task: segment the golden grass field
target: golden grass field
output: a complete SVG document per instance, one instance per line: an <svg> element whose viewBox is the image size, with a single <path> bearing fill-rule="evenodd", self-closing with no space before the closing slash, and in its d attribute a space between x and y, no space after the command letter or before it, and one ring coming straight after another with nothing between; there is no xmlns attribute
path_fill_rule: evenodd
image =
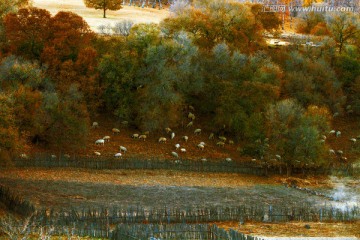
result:
<svg viewBox="0 0 360 240"><path fill-rule="evenodd" d="M162 9L148 7L143 8L136 6L128 6L126 5L121 9L117 11L106 11L107 18L102 18L103 14L102 10L97 10L90 8L86 8L86 7L82 0L33 0L33 6L36 7L46 9L52 14L55 14L60 11L70 11L75 13L79 15L84 18L87 23L88 23L92 30L97 31L98 26L103 25L113 25L117 22L123 20L131 20L136 23L158 23L165 18L169 16L169 12L166 8Z"/></svg>

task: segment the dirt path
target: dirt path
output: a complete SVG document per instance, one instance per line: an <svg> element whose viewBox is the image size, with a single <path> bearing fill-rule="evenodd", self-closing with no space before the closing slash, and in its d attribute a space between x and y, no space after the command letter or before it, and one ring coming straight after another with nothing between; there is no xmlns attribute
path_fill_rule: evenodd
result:
<svg viewBox="0 0 360 240"><path fill-rule="evenodd" d="M126 19L131 20L136 23L158 23L169 15L169 11L165 9L160 10L156 8L143 8L131 6L123 6L122 10L114 11L107 11L107 19L102 18L102 10L97 10L89 8L86 8L82 0L33 0L33 6L35 7L47 9L51 14L55 14L60 11L70 11L75 13L83 17L94 31L97 31L98 26L103 25L113 25L117 22Z"/></svg>

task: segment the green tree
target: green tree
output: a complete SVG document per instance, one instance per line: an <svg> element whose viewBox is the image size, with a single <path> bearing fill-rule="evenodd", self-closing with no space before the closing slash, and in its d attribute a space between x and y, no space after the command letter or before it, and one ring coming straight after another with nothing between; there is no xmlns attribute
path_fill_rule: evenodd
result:
<svg viewBox="0 0 360 240"><path fill-rule="evenodd" d="M119 10L123 7L121 7L122 0L84 0L85 5L89 8L102 9L103 11L103 18L106 18L106 11L109 10Z"/></svg>
<svg viewBox="0 0 360 240"><path fill-rule="evenodd" d="M293 167L298 167L303 168L309 166L320 166L326 163L325 159L326 145L320 141L320 137L324 132L321 131L320 126L324 127L329 124L327 121L317 115L323 113L314 113L312 108L309 115L296 101L290 99L286 99L272 105L270 105L266 113L267 120L269 143L272 149L274 155L280 155L280 162L285 165L287 170L287 176L291 175Z"/></svg>

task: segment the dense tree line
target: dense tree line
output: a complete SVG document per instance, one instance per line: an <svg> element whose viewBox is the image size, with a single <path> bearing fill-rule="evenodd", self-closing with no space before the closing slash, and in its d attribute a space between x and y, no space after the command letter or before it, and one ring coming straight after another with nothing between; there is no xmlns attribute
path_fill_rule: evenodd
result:
<svg viewBox="0 0 360 240"><path fill-rule="evenodd" d="M318 165L325 164L324 157L327 146L321 142L321 135L329 131L332 115L347 114L350 104L352 114L360 114L360 104L359 19L351 15L332 16L332 20L310 15L308 25L302 27L302 32L319 33L319 47L308 47L296 43L280 49L267 47L264 37L265 31L276 33L281 24L279 15L261 12L261 5L221 1L200 1L192 5L184 5L172 16L159 24L136 24L126 34L102 37L93 33L81 17L71 12L60 12L53 17L45 10L34 8L23 8L13 12L2 13L1 32L0 97L0 149L15 153L19 145L29 141L62 149L69 146L75 149L82 146L86 139L90 118L97 114L112 113L115 119L129 121L133 126L145 131L155 131L168 127L183 127L188 105L194 106L202 127L218 134L226 134L246 143L242 152L269 161L270 155L279 154L291 173L291 167L306 164ZM341 42L335 22L339 22L338 17L352 22L350 36Z"/></svg>

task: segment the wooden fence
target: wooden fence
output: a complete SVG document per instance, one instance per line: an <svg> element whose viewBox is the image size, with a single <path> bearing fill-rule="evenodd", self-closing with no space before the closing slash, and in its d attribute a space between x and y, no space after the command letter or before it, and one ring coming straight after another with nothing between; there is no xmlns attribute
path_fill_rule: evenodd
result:
<svg viewBox="0 0 360 240"><path fill-rule="evenodd" d="M112 233L111 239L114 240L122 239L123 240L132 240L137 239L141 240L158 239L186 240L245 240L260 240L260 238L252 237L230 229L229 231L219 228L215 225L199 224L196 225L192 224L176 224L172 225L164 224L139 224L132 225L120 224L116 228Z"/></svg>
<svg viewBox="0 0 360 240"><path fill-rule="evenodd" d="M215 160L211 160L204 162L200 160L196 161L192 160L181 159L179 163L177 163L173 160L165 160L154 158L145 159L131 158L121 159L109 158L101 159L94 157L82 158L73 157L69 159L62 156L55 159L48 155L38 155L30 159L17 158L12 161L16 167L35 167L58 168L74 168L99 169L142 169L153 170L157 169L202 172L211 172L234 173L258 175L284 174L285 171L281 171L284 167L282 169L278 166L267 166L263 164L254 162L230 162ZM292 173L321 174L328 174L334 171L340 172L346 175L352 175L352 167L344 167L342 168L334 168L330 169L324 168L294 168Z"/></svg>

